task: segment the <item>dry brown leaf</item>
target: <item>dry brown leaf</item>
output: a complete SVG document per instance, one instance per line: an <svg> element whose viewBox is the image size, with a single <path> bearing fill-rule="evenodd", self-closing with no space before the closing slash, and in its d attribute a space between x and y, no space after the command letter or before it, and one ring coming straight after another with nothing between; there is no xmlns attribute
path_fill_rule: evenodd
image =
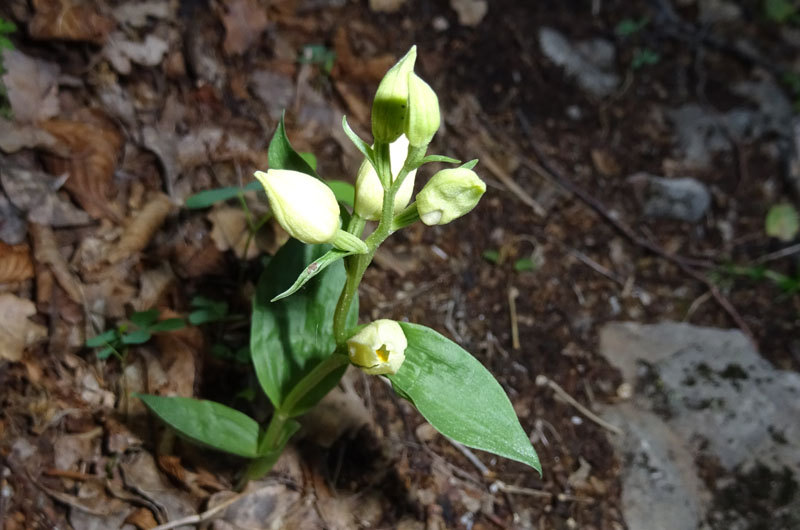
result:
<svg viewBox="0 0 800 530"><path fill-rule="evenodd" d="M352 49L349 39L349 31L347 26L340 26L337 30L333 43L337 59L333 74L336 79L342 73L353 82L376 83L382 79L388 69L392 67L398 59L392 55L387 54L365 59L357 55Z"/></svg>
<svg viewBox="0 0 800 530"><path fill-rule="evenodd" d="M0 150L10 154L25 148L42 148L52 152L56 152L58 145L57 140L50 134L36 126L29 124L14 123L11 121L0 118ZM68 153L60 153L65 156Z"/></svg>
<svg viewBox="0 0 800 530"><path fill-rule="evenodd" d="M64 149L70 153L70 158L50 157L48 165L52 174L68 173L69 177L64 187L93 218L110 218L116 221L120 221L119 205L110 201L112 179L123 142L122 137L113 123L96 110L83 109L75 115L74 120L51 120L43 123L42 128L57 138Z"/></svg>
<svg viewBox="0 0 800 530"><path fill-rule="evenodd" d="M603 176L617 176L621 174L621 169L615 158L607 150L601 149L591 149L591 159L596 170Z"/></svg>
<svg viewBox="0 0 800 530"><path fill-rule="evenodd" d="M158 524L154 517L152 512L148 509L143 507L140 507L129 514L126 518L124 522L135 526L140 530L149 530L159 525Z"/></svg>
<svg viewBox="0 0 800 530"><path fill-rule="evenodd" d="M227 55L239 55L247 51L252 45L256 43L268 24L266 12L255 0L226 0L225 5L226 13L222 15L222 22L226 31L223 47Z"/></svg>
<svg viewBox="0 0 800 530"><path fill-rule="evenodd" d="M0 298L0 359L6 359L12 361L17 361L21 359L24 349L46 338L48 328L30 321L28 317L33 316L36 312L35 306L31 301L23 299L9 293L1 293Z"/></svg>
<svg viewBox="0 0 800 530"><path fill-rule="evenodd" d="M376 12L380 12L393 13L397 11L405 4L407 0L369 0L369 7L371 11Z"/></svg>
<svg viewBox="0 0 800 530"><path fill-rule="evenodd" d="M194 393L194 387L197 370L196 362L199 357L199 352L204 344L202 332L197 327L187 327L176 331L161 333L157 333L154 338L158 352L157 356L147 356L148 391L162 395L174 395L186 397L192 397ZM174 318L180 315L169 310L165 310L160 314L164 318Z"/></svg>
<svg viewBox="0 0 800 530"><path fill-rule="evenodd" d="M40 224L56 227L78 226L89 224L91 220L90 216L76 207L66 198L59 195L56 190L63 184L63 179L56 179L44 172L5 165L0 161L0 182L6 195L13 205L25 213L28 220Z"/></svg>
<svg viewBox="0 0 800 530"><path fill-rule="evenodd" d="M143 42L129 40L123 32L115 32L108 41L103 50L103 54L118 72L125 75L130 74L132 67L131 62L147 66L155 66L160 64L169 47L166 41L153 34L147 35Z"/></svg>
<svg viewBox="0 0 800 530"><path fill-rule="evenodd" d="M125 230L116 246L109 254L108 259L109 263L117 263L144 249L149 243L168 215L173 206L170 200L166 195L159 193L152 198L133 219Z"/></svg>
<svg viewBox="0 0 800 530"><path fill-rule="evenodd" d="M7 49L2 52L2 63L6 71L2 77L2 81L6 88L7 98L16 121L25 123L36 122L52 118L59 113L58 84L59 68L57 64L29 57L20 51L13 49Z"/></svg>
<svg viewBox="0 0 800 530"><path fill-rule="evenodd" d="M0 283L17 282L31 278L34 274L34 270L33 263L30 256L30 251L27 245L18 245L12 246L0 241Z"/></svg>
<svg viewBox="0 0 800 530"><path fill-rule="evenodd" d="M216 245L217 249L221 251L232 250L239 259L252 259L258 255L259 249L254 241L250 241L246 257L245 250L249 236L249 231L245 213L240 208L218 205L206 215L212 224L211 238Z"/></svg>
<svg viewBox="0 0 800 530"><path fill-rule="evenodd" d="M58 283L72 300L81 305L83 304L83 287L80 281L72 272L66 260L59 250L52 230L47 226L31 222L29 229L34 243L34 256L38 263L49 266Z"/></svg>
<svg viewBox="0 0 800 530"><path fill-rule="evenodd" d="M58 39L93 42L101 45L115 25L114 21L98 13L88 2L77 0L32 0L35 13L29 24L28 29L31 36L37 39Z"/></svg>

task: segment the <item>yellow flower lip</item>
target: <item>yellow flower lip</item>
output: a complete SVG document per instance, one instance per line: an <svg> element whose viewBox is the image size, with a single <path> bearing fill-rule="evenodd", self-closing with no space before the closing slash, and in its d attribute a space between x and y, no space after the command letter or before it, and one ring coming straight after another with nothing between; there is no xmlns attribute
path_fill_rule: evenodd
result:
<svg viewBox="0 0 800 530"><path fill-rule="evenodd" d="M402 328L395 320L382 319L370 323L347 341L348 350L351 362L361 368L366 373L373 375L388 375L397 373L405 359L405 353L408 343Z"/></svg>

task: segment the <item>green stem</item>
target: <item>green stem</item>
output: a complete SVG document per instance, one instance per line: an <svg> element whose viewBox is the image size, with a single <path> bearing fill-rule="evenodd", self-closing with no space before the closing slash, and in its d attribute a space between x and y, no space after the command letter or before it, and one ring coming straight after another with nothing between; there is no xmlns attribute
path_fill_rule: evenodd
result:
<svg viewBox="0 0 800 530"><path fill-rule="evenodd" d="M306 396L310 392L315 388L329 375L337 369L348 364L349 360L348 356L335 352L319 364L299 381L289 393L279 409L277 415L284 415L284 421L290 417L298 415L295 413L297 407Z"/></svg>

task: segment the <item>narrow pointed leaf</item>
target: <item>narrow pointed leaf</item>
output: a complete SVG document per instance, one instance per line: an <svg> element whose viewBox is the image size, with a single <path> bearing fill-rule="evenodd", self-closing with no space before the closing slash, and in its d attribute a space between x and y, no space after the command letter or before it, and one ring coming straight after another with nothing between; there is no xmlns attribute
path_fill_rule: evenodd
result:
<svg viewBox="0 0 800 530"><path fill-rule="evenodd" d="M287 290L273 298L270 302L275 302L293 294L306 284L310 280L318 274L322 272L326 267L345 257L354 253L338 249L331 249L322 256L307 266L299 276L293 285Z"/></svg>
<svg viewBox="0 0 800 530"><path fill-rule="evenodd" d="M268 162L271 169L285 169L297 171L319 178L321 178L311 166L291 145L286 134L283 114L281 119L270 143L268 149Z"/></svg>
<svg viewBox="0 0 800 530"><path fill-rule="evenodd" d="M444 435L470 447L486 451L527 464L541 473L540 463L528 437L520 425L511 403L500 385L486 368L475 358L455 343L433 330L424 326L400 322L408 342L405 360L397 374L389 376L393 386L400 395L412 402L429 423Z"/></svg>
<svg viewBox="0 0 800 530"><path fill-rule="evenodd" d="M184 436L198 443L220 450L248 458L255 458L259 456L258 446L260 433L258 423L247 415L224 405L211 401L180 397L166 397L151 395L134 394L140 399L162 420Z"/></svg>
<svg viewBox="0 0 800 530"><path fill-rule="evenodd" d="M346 119L346 116L343 116L342 124L344 131L348 137L365 157L368 160L374 165L374 152L371 146L359 137L350 127Z"/></svg>
<svg viewBox="0 0 800 530"><path fill-rule="evenodd" d="M459 164L460 160L442 155L427 155L420 161L420 165L433 162L438 162L454 164Z"/></svg>

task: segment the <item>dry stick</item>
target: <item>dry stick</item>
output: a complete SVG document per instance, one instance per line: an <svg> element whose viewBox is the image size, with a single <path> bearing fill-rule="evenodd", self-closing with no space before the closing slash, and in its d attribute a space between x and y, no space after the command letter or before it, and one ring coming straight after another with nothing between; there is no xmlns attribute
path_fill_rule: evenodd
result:
<svg viewBox="0 0 800 530"><path fill-rule="evenodd" d="M449 442L467 458L476 468L481 474L484 477L490 476L492 473L485 464L483 464L477 456L468 448L462 444L446 436L443 437Z"/></svg>
<svg viewBox="0 0 800 530"><path fill-rule="evenodd" d="M508 287L508 299L510 314L512 342L512 346L514 350L518 350L521 348L519 336L518 315L517 317L516 299L519 295L519 290L513 286Z"/></svg>
<svg viewBox="0 0 800 530"><path fill-rule="evenodd" d="M765 255L753 261L757 264L762 264L782 258L790 256L796 253L800 252L800 243L799 243L784 248L774 252Z"/></svg>
<svg viewBox="0 0 800 530"><path fill-rule="evenodd" d="M539 161L540 165L526 158L522 159L523 164L535 171L544 170L552 179L566 190L578 198L607 221L618 231L634 243L678 266L686 274L705 285L719 305L725 310L744 334L749 338L753 345L757 347L755 337L750 328L730 302L719 290L715 284L703 274L694 269L689 265L698 265L698 261L685 258L669 253L658 245L637 235L630 227L609 213L605 206L584 190L577 186L552 165L538 146L531 138L529 145ZM521 122L526 123L526 118L518 113Z"/></svg>
<svg viewBox="0 0 800 530"><path fill-rule="evenodd" d="M255 491L243 492L235 495L216 506L196 515L189 516L167 523L155 527L151 530L168 530L186 525L195 525L207 521L239 500L249 495L257 493L260 489Z"/></svg>
<svg viewBox="0 0 800 530"><path fill-rule="evenodd" d="M538 375L535 381L538 386L547 386L553 390L556 395L577 409L589 419L598 425L618 435L622 435L623 431L618 427L609 423L598 416L590 410L581 404L576 400L559 385L555 382L543 375Z"/></svg>

